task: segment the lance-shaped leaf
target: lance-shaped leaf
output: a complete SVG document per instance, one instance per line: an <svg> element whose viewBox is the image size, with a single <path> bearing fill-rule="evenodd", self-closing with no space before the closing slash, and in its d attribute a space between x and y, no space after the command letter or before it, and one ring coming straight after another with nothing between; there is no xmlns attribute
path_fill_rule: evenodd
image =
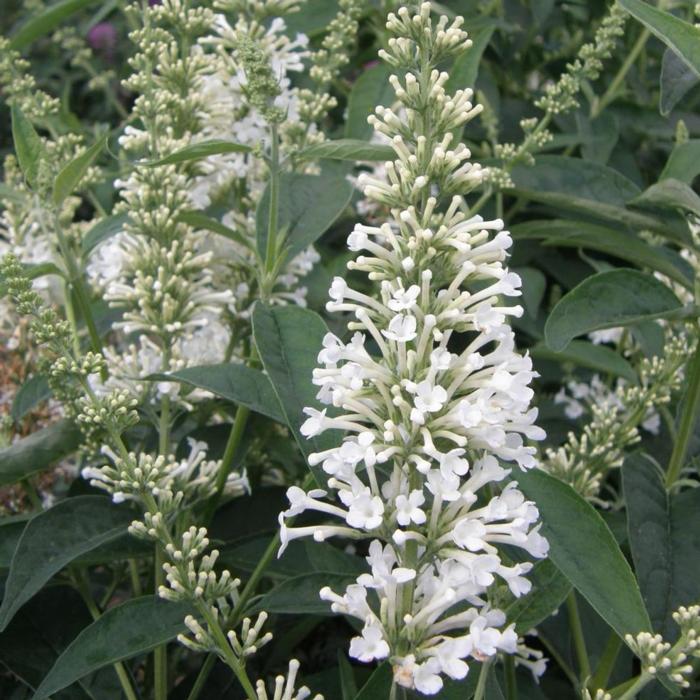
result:
<svg viewBox="0 0 700 700"><path fill-rule="evenodd" d="M200 212L194 211L184 211L178 217L178 221L182 222L195 228L211 231L231 240L248 249L252 249L251 241L246 238L243 234Z"/></svg>
<svg viewBox="0 0 700 700"><path fill-rule="evenodd" d="M222 140L209 140L187 146L164 157L158 160L145 163L145 165L153 167L180 163L183 162L200 160L215 155L219 155L233 153L247 153L252 150L250 146L230 141Z"/></svg>
<svg viewBox="0 0 700 700"><path fill-rule="evenodd" d="M123 214L113 215L105 217L96 224L86 233L81 242L81 250L84 255L89 253L97 246L123 230L128 220L128 214L124 213Z"/></svg>
<svg viewBox="0 0 700 700"><path fill-rule="evenodd" d="M397 157L394 149L389 145L372 143L359 139L352 139L348 138L321 142L307 147L298 153L298 157L302 160L307 160L327 159L349 161L380 161L393 160Z"/></svg>
<svg viewBox="0 0 700 700"><path fill-rule="evenodd" d="M44 147L34 127L18 106L13 105L11 109L11 119L13 142L19 165L28 183L34 185L37 179L41 162L45 157Z"/></svg>
<svg viewBox="0 0 700 700"><path fill-rule="evenodd" d="M651 186L640 195L629 203L638 206L651 206L670 209L677 209L689 212L700 218L700 198L688 184L671 178L665 178L659 182Z"/></svg>
<svg viewBox="0 0 700 700"><path fill-rule="evenodd" d="M322 319L312 311L294 306L267 306L259 302L254 306L253 325L255 341L266 371L270 379L288 423L304 455L330 448L339 441L339 437L332 434L336 431L327 431L308 440L302 435L300 429L307 417L303 411L306 406L321 410L325 409L316 398L319 389L312 383L312 373L317 364L316 358L322 347L322 341L328 330ZM315 468L314 472L319 483L325 483L323 472Z"/></svg>
<svg viewBox="0 0 700 700"><path fill-rule="evenodd" d="M586 599L604 620L621 636L651 629L651 624L635 577L608 526L594 508L566 484L539 470L524 471L514 470L513 475L527 498L535 502L540 512L542 523L542 533L550 545L549 557L557 568Z"/></svg>
<svg viewBox="0 0 700 700"><path fill-rule="evenodd" d="M20 422L31 410L51 396L52 392L48 384L47 376L41 375L34 375L24 382L15 396L12 403L11 411L11 415L16 424Z"/></svg>
<svg viewBox="0 0 700 700"><path fill-rule="evenodd" d="M39 430L5 448L0 450L0 485L12 484L48 468L51 464L76 450L81 443L81 433L74 423L68 420L63 420Z"/></svg>
<svg viewBox="0 0 700 700"><path fill-rule="evenodd" d="M667 286L651 275L631 269L617 269L598 273L586 279L562 298L552 311L545 325L545 341L553 351L562 351L574 337L591 331L636 323L640 321L668 316L682 310L682 304Z"/></svg>
<svg viewBox="0 0 700 700"><path fill-rule="evenodd" d="M116 506L109 498L101 496L80 496L62 501L51 508L37 515L27 524L13 556L0 611L0 632L5 628L19 608L44 586L49 580L65 566L83 554L125 534L129 524L133 519L133 513L129 508Z"/></svg>
<svg viewBox="0 0 700 700"><path fill-rule="evenodd" d="M700 30L692 24L640 0L619 0L621 6L640 22L646 26L650 31L668 46L690 66L700 76Z"/></svg>
<svg viewBox="0 0 700 700"><path fill-rule="evenodd" d="M694 180L700 173L700 139L692 139L687 142L676 144L673 149L669 157L659 178L661 180L671 178L692 185Z"/></svg>
<svg viewBox="0 0 700 700"><path fill-rule="evenodd" d="M349 203L353 192L353 187L344 174L312 175L293 173L281 173L279 185L278 218L278 236L285 234L285 244L289 258L299 253L315 242L337 219ZM256 215L257 247L261 255L265 255L267 243L270 200L270 189L269 184L258 205Z"/></svg>
<svg viewBox="0 0 700 700"><path fill-rule="evenodd" d="M186 368L169 374L155 375L150 378L181 382L204 389L226 399L269 417L283 424L287 422L269 378L261 371L236 363Z"/></svg>
<svg viewBox="0 0 700 700"><path fill-rule="evenodd" d="M88 149L65 165L55 178L53 189L53 200L55 205L59 206L79 185L86 173L88 169L105 145L107 141L107 135L99 139Z"/></svg>
<svg viewBox="0 0 700 700"><path fill-rule="evenodd" d="M373 128L368 124L367 117L374 112L376 105L389 106L395 98L395 94L388 77L394 72L390 66L383 64L379 64L362 72L353 85L348 100L348 111L345 134L349 138L368 140L372 136Z"/></svg>
<svg viewBox="0 0 700 700"><path fill-rule="evenodd" d="M680 57L672 49L667 48L663 55L660 82L660 90L659 111L663 116L667 116L687 93L700 82L700 76Z"/></svg>
<svg viewBox="0 0 700 700"><path fill-rule="evenodd" d="M572 340L562 352L554 352L541 343L531 349L530 354L535 360L540 359L561 362L567 362L603 373L622 377L633 383L637 381L637 375L630 363L617 352L611 348L604 345L598 345L585 341Z"/></svg>
<svg viewBox="0 0 700 700"><path fill-rule="evenodd" d="M29 20L21 26L11 39L10 47L15 50L21 50L37 39L49 33L72 15L92 4L97 4L99 0L63 0L50 5L39 12L32 12Z"/></svg>
<svg viewBox="0 0 700 700"><path fill-rule="evenodd" d="M186 630L183 619L193 612L189 604L168 602L153 596L142 596L128 601L111 609L82 631L59 657L35 693L34 700L42 700L100 668L147 652L173 639L180 633Z"/></svg>
<svg viewBox="0 0 700 700"><path fill-rule="evenodd" d="M694 604L700 597L700 493L695 488L669 496L664 485L664 476L659 466L649 457L639 452L628 456L622 468L623 483L627 514L628 538L638 580L654 629L668 639L676 633L677 627L672 619L672 614L679 606Z"/></svg>

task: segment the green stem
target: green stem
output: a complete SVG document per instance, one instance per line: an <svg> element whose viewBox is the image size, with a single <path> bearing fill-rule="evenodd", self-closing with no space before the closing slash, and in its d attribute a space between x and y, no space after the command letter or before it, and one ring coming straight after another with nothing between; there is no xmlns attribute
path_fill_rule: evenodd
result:
<svg viewBox="0 0 700 700"><path fill-rule="evenodd" d="M155 700L167 700L167 645L160 645L154 651L154 696ZM156 597L158 594L159 587L164 584L163 557L161 546L158 542L155 547L154 580Z"/></svg>
<svg viewBox="0 0 700 700"><path fill-rule="evenodd" d="M265 269L268 274L274 269L276 261L277 246L279 191L279 176L280 172L279 161L279 147L278 128L276 123L271 123L271 140L270 179L269 190L270 194L269 203L268 225L266 249L265 262Z"/></svg>
<svg viewBox="0 0 700 700"><path fill-rule="evenodd" d="M84 571L80 569L75 572L74 579L78 591L86 605L93 620L98 620L101 616L101 612L97 607L89 591ZM127 700L138 700L136 693L133 688L129 675L121 662L115 662L113 666L120 682L124 695Z"/></svg>
<svg viewBox="0 0 700 700"><path fill-rule="evenodd" d="M73 351L78 358L81 354L80 341L78 326L71 291L70 283L66 280L64 283L64 302L66 317L72 329L72 339Z"/></svg>
<svg viewBox="0 0 700 700"><path fill-rule="evenodd" d="M215 492L210 500L205 517L205 522L209 522L220 500L233 465L233 461L242 441L250 411L247 407L240 405L237 410L233 425L229 435L219 470L216 477L215 488Z"/></svg>
<svg viewBox="0 0 700 700"><path fill-rule="evenodd" d="M506 700L518 700L517 686L517 682L515 670L515 664L513 656L509 654L506 654L504 660L505 670Z"/></svg>
<svg viewBox="0 0 700 700"><path fill-rule="evenodd" d="M216 617L212 614L211 609L208 604L202 602L197 607L202 616L206 622L210 632L216 640L218 648L223 655L225 661L233 671L247 695L248 700L257 700L257 695L243 664L239 662L232 649Z"/></svg>
<svg viewBox="0 0 700 700"><path fill-rule="evenodd" d="M43 510L43 505L40 497L34 485L30 479L26 477L26 479L21 480L21 484L31 504L35 508L39 511Z"/></svg>
<svg viewBox="0 0 700 700"><path fill-rule="evenodd" d="M666 481L667 488L671 488L679 478L686 456L689 444L696 422L700 405L700 341L698 341L694 355L686 369L690 371L686 375L688 383L688 388L683 405L678 431L668 467Z"/></svg>
<svg viewBox="0 0 700 700"><path fill-rule="evenodd" d="M197 700L203 689L209 675L213 668L217 658L215 654L209 654L206 658L202 666L191 690L187 697L187 700Z"/></svg>
<svg viewBox="0 0 700 700"><path fill-rule="evenodd" d="M597 118L608 105L616 99L618 91L627 74L639 55L643 49L650 35L649 29L644 28L640 34L632 49L626 58L615 77L602 97L593 103L590 112L590 116L591 120Z"/></svg>
<svg viewBox="0 0 700 700"><path fill-rule="evenodd" d="M588 685L589 689L593 691L606 688L623 644L622 640L616 633L612 632L609 638L598 666Z"/></svg>
<svg viewBox="0 0 700 700"><path fill-rule="evenodd" d="M89 296L85 287L81 271L64 234L57 213L54 217L54 226L60 250L68 272L70 285L74 291L80 310L89 333L91 348L94 353L102 353L102 344L90 306Z"/></svg>
<svg viewBox="0 0 700 700"><path fill-rule="evenodd" d="M491 657L482 663L481 669L476 689L472 700L484 700L485 697L486 685L493 661L494 657Z"/></svg>
<svg viewBox="0 0 700 700"><path fill-rule="evenodd" d="M585 685L585 681L591 676L591 670L587 650L577 603L575 591L572 591L567 598L567 606L576 654L578 660L580 676L583 685Z"/></svg>
<svg viewBox="0 0 700 700"><path fill-rule="evenodd" d="M634 683L623 695L619 696L618 700L631 700L637 696L653 679L654 678L645 672L643 672Z"/></svg>
<svg viewBox="0 0 700 700"><path fill-rule="evenodd" d="M128 560L129 569L133 593L134 593L134 596L138 597L142 595L142 589L136 560L132 558Z"/></svg>

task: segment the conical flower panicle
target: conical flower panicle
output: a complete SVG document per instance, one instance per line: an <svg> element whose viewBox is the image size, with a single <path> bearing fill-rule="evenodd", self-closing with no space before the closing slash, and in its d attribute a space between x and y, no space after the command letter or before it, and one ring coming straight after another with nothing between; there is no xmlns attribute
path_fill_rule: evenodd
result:
<svg viewBox="0 0 700 700"><path fill-rule="evenodd" d="M365 662L390 658L396 683L433 695L441 689L443 674L458 679L466 677L469 657L482 660L499 652L516 653L518 640L512 625L505 627L505 614L490 604L490 588L500 580L518 597L531 589L525 576L533 564L507 562L498 550L500 543L522 548L533 557L545 557L548 546L537 529L538 510L510 483L496 487L507 480L509 463L525 469L535 466L535 449L525 441L543 439L529 385L534 375L530 358L517 353L508 317L522 314L521 307L505 304L501 298L520 295L520 279L503 265L512 240L501 222L467 216L462 196L480 182L481 171L464 144L454 142L453 134L481 111L471 103L471 89L446 94L447 75L435 66L470 46L460 19L432 21L428 2L414 15L404 8L389 15L387 26L393 36L380 56L406 76L391 79L400 108L378 108L369 121L391 140L397 159L386 164L386 181L364 175L360 181L367 197L391 207L391 220L378 227L358 224L348 239L349 248L359 254L349 267L367 273L377 292L372 296L353 289L342 277L333 279L328 310L350 314L348 343L328 333L314 375L321 402L336 407L333 416L309 407L302 431L308 438L329 430L338 430L339 445L310 457L311 465L321 464L334 499L324 490L289 489L290 508L280 515L283 549L291 539L311 534L318 542L335 535L371 540L367 560L371 569L341 594L324 587L321 593L335 611L362 619L365 629L351 642L350 655ZM333 525L289 528L284 519L312 509L334 517Z"/></svg>

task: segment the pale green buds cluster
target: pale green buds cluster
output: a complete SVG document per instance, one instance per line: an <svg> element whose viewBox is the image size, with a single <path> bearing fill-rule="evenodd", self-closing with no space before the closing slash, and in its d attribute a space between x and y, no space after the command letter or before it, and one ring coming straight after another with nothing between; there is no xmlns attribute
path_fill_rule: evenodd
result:
<svg viewBox="0 0 700 700"><path fill-rule="evenodd" d="M591 403L590 408L591 419L580 435L570 432L564 445L556 449L547 449L542 468L568 484L585 498L594 500L598 498L604 480L610 471L621 466L627 449L640 440L639 427L652 408L667 404L682 383L682 369L693 351L694 343L684 334L667 337L663 356L655 356L641 359L638 368L639 384L620 383L611 394L611 400Z"/></svg>
<svg viewBox="0 0 700 700"><path fill-rule="evenodd" d="M4 37L0 36L0 86L3 97L9 105L18 105L28 118L35 119L42 119L58 113L60 109L60 100L38 89L35 79L29 72L30 66L29 62L22 58L19 53L11 48L9 40Z"/></svg>
<svg viewBox="0 0 700 700"><path fill-rule="evenodd" d="M218 9L227 12L235 13L246 17L258 20L262 20L269 17L279 16L293 13L298 11L306 0L216 0L214 6Z"/></svg>
<svg viewBox="0 0 700 700"><path fill-rule="evenodd" d="M247 83L242 90L251 106L259 110L267 122L280 124L284 118L284 112L273 104L275 99L281 93L278 79L275 75L267 55L258 43L246 35L241 33L236 49L236 53L245 73Z"/></svg>
<svg viewBox="0 0 700 700"><path fill-rule="evenodd" d="M582 46L576 59L567 66L567 72L562 75L558 82L548 87L545 91L545 95L536 102L536 106L549 114L555 115L570 111L578 106L576 96L585 80L594 80L598 78L603 65L603 60L610 57L618 38L623 35L627 15L621 7L614 3L609 13L602 22L595 35L593 42Z"/></svg>
<svg viewBox="0 0 700 700"><path fill-rule="evenodd" d="M295 691L295 686L296 678L300 665L297 659L292 659L289 663L287 677L280 675L276 677L275 682L273 695L271 699L267 692L263 681L259 680L256 685L256 689L257 700L305 700L310 697L310 691L304 686ZM318 694L311 700L323 700L322 695Z"/></svg>
<svg viewBox="0 0 700 700"><path fill-rule="evenodd" d="M642 632L634 636L629 634L624 637L628 645L641 661L643 672L653 677L666 677L675 684L683 688L688 687L689 683L686 678L693 670L692 665L686 662L688 657L681 649L678 644L672 647L670 643L664 641L662 635Z"/></svg>
<svg viewBox="0 0 700 700"><path fill-rule="evenodd" d="M415 14L405 7L401 7L396 14L391 12L388 16L386 26L388 31L394 35L389 39L387 51L383 49L378 52L380 58L396 68L414 63L417 56L431 56L431 66L436 65L447 58L455 56L469 48L473 44L461 27L464 21L462 17L457 17L448 26L449 20L445 15L441 16L436 27L433 27L430 3L424 2Z"/></svg>

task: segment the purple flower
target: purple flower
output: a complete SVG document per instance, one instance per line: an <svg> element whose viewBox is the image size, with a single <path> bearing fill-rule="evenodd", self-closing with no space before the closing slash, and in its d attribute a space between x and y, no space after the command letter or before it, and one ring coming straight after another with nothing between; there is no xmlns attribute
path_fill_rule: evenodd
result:
<svg viewBox="0 0 700 700"><path fill-rule="evenodd" d="M87 41L91 48L96 51L104 54L110 58L117 44L118 36L117 31L113 24L109 22L102 22L93 26L89 31L87 35Z"/></svg>

